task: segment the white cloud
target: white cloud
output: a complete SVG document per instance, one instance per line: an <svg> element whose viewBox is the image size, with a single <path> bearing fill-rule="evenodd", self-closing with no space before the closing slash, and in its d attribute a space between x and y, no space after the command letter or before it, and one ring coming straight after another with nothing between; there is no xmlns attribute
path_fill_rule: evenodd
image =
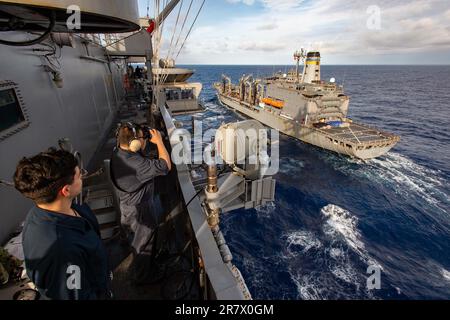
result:
<svg viewBox="0 0 450 320"><path fill-rule="evenodd" d="M253 5L255 1L256 0L226 0L227 2L232 3L237 3L241 2L247 5Z"/></svg>
<svg viewBox="0 0 450 320"><path fill-rule="evenodd" d="M273 30L278 28L278 24L275 22L269 22L271 23L262 24L255 29L257 30Z"/></svg>
<svg viewBox="0 0 450 320"><path fill-rule="evenodd" d="M447 18L450 22L450 9L446 11L445 14L446 20Z"/></svg>
<svg viewBox="0 0 450 320"><path fill-rule="evenodd" d="M192 63L206 63L235 64L239 63L260 64L292 63L292 52L303 47L307 49L318 49L322 51L325 63L336 63L335 56L346 57L351 61L353 56L366 57L385 54L402 54L438 50L450 50L450 13L447 0L414 1L402 0L393 1L385 0L378 0L376 5L380 8L381 30L368 30L367 25L368 16L367 8L374 4L373 0L316 0L311 2L283 0L257 0L267 9L252 16L224 19L211 25L197 27L192 34L187 45L189 52L185 51L180 57L182 61ZM243 2L250 5L256 1L226 0L230 2Z"/></svg>
<svg viewBox="0 0 450 320"><path fill-rule="evenodd" d="M301 6L303 2L303 0L260 0L263 4L266 7L272 10L285 10L290 9L297 8Z"/></svg>
<svg viewBox="0 0 450 320"><path fill-rule="evenodd" d="M267 52L280 51L286 48L286 45L284 44L259 41L255 42L253 41L249 41L251 42L244 42L240 44L238 48L243 50L246 51L260 51Z"/></svg>
<svg viewBox="0 0 450 320"><path fill-rule="evenodd" d="M275 11L297 8L303 3L303 0L257 0L258 1L265 7L271 10L277 10ZM238 3L242 3L250 6L254 4L255 0L225 0L228 2L233 4Z"/></svg>

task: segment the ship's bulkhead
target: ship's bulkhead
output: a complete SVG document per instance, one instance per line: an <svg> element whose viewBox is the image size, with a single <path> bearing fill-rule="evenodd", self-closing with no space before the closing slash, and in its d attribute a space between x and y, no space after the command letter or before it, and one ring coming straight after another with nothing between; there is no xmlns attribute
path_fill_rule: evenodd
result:
<svg viewBox="0 0 450 320"><path fill-rule="evenodd" d="M109 62L105 60L105 50L100 46L82 39L75 35L71 39L73 46L57 47L49 38L45 43L26 47L0 46L0 164L0 179L11 181L18 161L25 156L31 156L57 144L60 138L69 138L73 146L81 153L86 165L113 121L119 104L119 100L124 94L121 76L125 73L124 65L119 62ZM25 217L32 203L26 200L16 190L0 185L0 196L1 219L0 228L0 242L4 242ZM55 47L56 53L50 56L51 63L42 56L52 52Z"/></svg>

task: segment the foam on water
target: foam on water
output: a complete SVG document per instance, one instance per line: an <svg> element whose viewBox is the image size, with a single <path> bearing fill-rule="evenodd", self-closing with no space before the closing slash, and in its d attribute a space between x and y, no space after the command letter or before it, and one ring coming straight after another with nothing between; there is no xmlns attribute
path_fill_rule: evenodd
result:
<svg viewBox="0 0 450 320"><path fill-rule="evenodd" d="M344 173L370 179L394 190L394 192L406 198L419 197L425 200L428 204L432 205L442 211L446 212L446 208L450 206L450 196L448 192L445 179L440 176L440 172L417 164L411 160L397 153L389 153L382 157L371 160L365 163L358 160L349 159L330 154L324 153L325 160L329 163L336 169ZM358 166L348 166L349 162Z"/></svg>
<svg viewBox="0 0 450 320"><path fill-rule="evenodd" d="M341 249L337 248L331 248L329 251L330 256L335 259L340 259L338 258L343 257L344 253L345 252Z"/></svg>
<svg viewBox="0 0 450 320"><path fill-rule="evenodd" d="M296 285L299 296L300 299L307 300L326 300L326 296L325 293L327 292L326 288L320 283L320 279L318 275L313 274L309 275L301 275L293 276L292 279Z"/></svg>
<svg viewBox="0 0 450 320"><path fill-rule="evenodd" d="M331 238L333 242L340 241L341 237L345 242L360 258L364 262L369 265L374 265L382 269L382 268L378 262L369 256L364 244L361 239L361 234L357 228L358 218L354 216L348 211L338 206L330 204L320 210L322 215L327 218L323 226L323 231ZM334 251L333 255L336 255L337 251Z"/></svg>
<svg viewBox="0 0 450 320"><path fill-rule="evenodd" d="M255 209L259 217L269 218L271 217L273 212L275 212L275 211L277 207L275 203L273 202L269 202L262 206L261 206Z"/></svg>
<svg viewBox="0 0 450 320"><path fill-rule="evenodd" d="M447 269L442 268L441 273L444 278L446 281L450 282L450 271L446 270Z"/></svg>
<svg viewBox="0 0 450 320"><path fill-rule="evenodd" d="M394 182L397 187L396 191L404 195L408 195L412 192L425 200L430 204L435 205L441 208L450 204L448 200L449 195L439 189L445 185L445 181L439 176L439 172L419 165L410 160L405 157L395 153L389 153L384 159L375 159L371 160L373 173L390 182Z"/></svg>
<svg viewBox="0 0 450 320"><path fill-rule="evenodd" d="M290 158L281 158L280 161L280 165L279 172L288 175L294 175L299 173L304 167L304 162L296 159Z"/></svg>
<svg viewBox="0 0 450 320"><path fill-rule="evenodd" d="M365 268L360 271L352 260L354 254L367 265L376 265L382 269L379 263L369 256L357 227L359 220L348 211L335 205L330 204L321 209L321 213L325 218L322 228L324 238L320 237L316 232L301 230L289 233L284 237L286 241L286 253L284 257L288 266L291 279L296 285L299 298L304 299L350 298L355 295L367 299L374 299L373 293L367 290L366 283ZM305 262L315 265L320 272L307 272L301 267Z"/></svg>
<svg viewBox="0 0 450 320"><path fill-rule="evenodd" d="M296 256L300 253L305 253L312 249L319 249L323 246L321 242L312 232L306 231L297 231L291 233L287 235L287 250L289 255Z"/></svg>
<svg viewBox="0 0 450 320"><path fill-rule="evenodd" d="M356 271L351 265L347 264L347 265L340 266L342 265L337 265L332 268L331 271L334 276L350 284L354 284L356 287L357 291L359 291L360 285L358 282L358 276Z"/></svg>
<svg viewBox="0 0 450 320"><path fill-rule="evenodd" d="M364 248L364 244L360 240L360 235L357 229L357 225L358 221L357 217L351 215L348 211L337 206L332 204L330 204L325 207L321 209L322 215L328 218L324 226L324 232L334 238L336 234L342 235L347 243L356 251Z"/></svg>

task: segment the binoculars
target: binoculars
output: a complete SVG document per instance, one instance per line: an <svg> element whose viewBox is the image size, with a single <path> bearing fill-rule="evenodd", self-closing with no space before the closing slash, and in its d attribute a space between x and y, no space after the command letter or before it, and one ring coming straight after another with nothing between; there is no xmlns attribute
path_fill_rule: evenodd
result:
<svg viewBox="0 0 450 320"><path fill-rule="evenodd" d="M141 125L140 128L142 129L143 133L145 139L151 140L152 138L152 134L150 132L151 128L147 126L143 125Z"/></svg>

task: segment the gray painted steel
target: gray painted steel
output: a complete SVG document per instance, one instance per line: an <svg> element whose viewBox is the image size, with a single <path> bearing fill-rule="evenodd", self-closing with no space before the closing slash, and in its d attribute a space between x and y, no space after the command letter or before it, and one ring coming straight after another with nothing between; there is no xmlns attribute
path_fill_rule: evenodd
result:
<svg viewBox="0 0 450 320"><path fill-rule="evenodd" d="M221 103L247 116L257 120L268 126L276 129L285 134L316 146L352 157L359 158L364 160L374 158L382 155L386 153L399 141L392 135L384 133L360 124L352 124L349 129L358 127L359 130L354 130L353 133L360 138L366 137L366 140L372 145L366 146L360 146L360 143L356 142L353 137L345 140L343 136L331 131L328 133L324 130L317 129L313 127L309 127L302 125L297 121L284 118L278 114L253 108L248 104L243 103L236 99L219 93L218 98ZM371 131L372 135L368 137L364 135L364 131ZM343 128L341 132L346 131ZM348 132L347 136L352 133ZM364 148L359 150L359 147Z"/></svg>
<svg viewBox="0 0 450 320"><path fill-rule="evenodd" d="M47 62L31 49L41 47L41 45L22 48L0 46L0 81L9 80L16 84L27 110L30 125L0 141L0 179L11 181L17 164L22 157L33 155L51 146L57 146L58 138L69 138L73 145L81 153L86 164L95 152L104 135L112 124L119 102L119 97L123 97L122 74L126 73L124 64L108 62L102 47L89 43L82 43L80 38L74 37L75 48L62 47L61 72L65 87L58 89L52 79L51 73L45 71L43 66ZM4 241L24 219L32 204L15 190L0 185L0 212L2 216L0 226L0 243ZM92 57L93 60L82 58L86 56ZM4 132L0 132L1 137Z"/></svg>
<svg viewBox="0 0 450 320"><path fill-rule="evenodd" d="M20 13L13 7L16 5L31 9L35 7L46 9L50 9L57 13L57 19L54 31L59 32L108 33L111 32L127 32L134 31L139 29L138 8L138 2L135 0L97 0L93 1L79 0L48 0L44 1L38 0L2 0L0 3L0 9L4 9L14 13ZM81 18L81 29L75 30L68 29L67 21L71 15L72 11L68 14L67 13L69 7L74 5L79 7L82 13ZM39 20L43 17L44 21L49 19L35 14L34 18ZM0 25L3 23L0 19Z"/></svg>

